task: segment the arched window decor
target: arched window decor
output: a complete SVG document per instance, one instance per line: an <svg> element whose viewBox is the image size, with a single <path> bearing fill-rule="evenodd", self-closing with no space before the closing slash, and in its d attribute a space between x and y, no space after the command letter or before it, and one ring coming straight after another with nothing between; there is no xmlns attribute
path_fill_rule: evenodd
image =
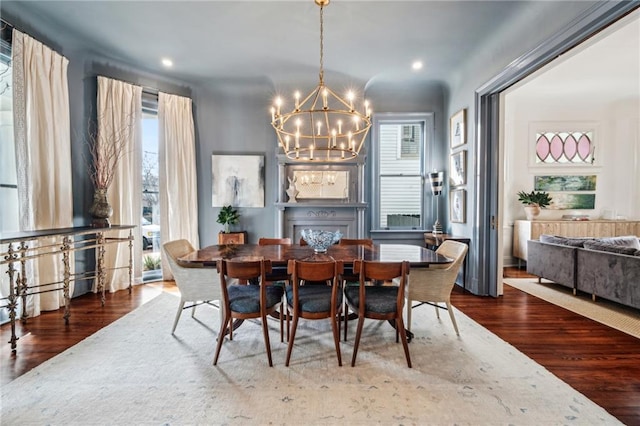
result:
<svg viewBox="0 0 640 426"><path fill-rule="evenodd" d="M562 132L537 132L535 148L536 154L536 164L593 164L595 147L593 141L593 131L576 131L570 132L564 131Z"/></svg>

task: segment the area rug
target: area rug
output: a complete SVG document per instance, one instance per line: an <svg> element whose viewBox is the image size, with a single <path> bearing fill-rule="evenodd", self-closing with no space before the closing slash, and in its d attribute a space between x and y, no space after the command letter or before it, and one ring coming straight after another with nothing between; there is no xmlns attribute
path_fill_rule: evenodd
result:
<svg viewBox="0 0 640 426"><path fill-rule="evenodd" d="M350 324L350 341L341 344L345 366L338 367L329 324L325 321L300 321L290 367L283 366L287 346L279 341L278 321L270 320L274 367L268 367L260 325L249 320L236 330L233 341L225 341L217 367L212 365L218 314L213 308L200 307L194 320L185 312L173 336L170 332L178 298L165 293L2 388L2 425L202 425L269 424L315 425L330 424L461 425L498 424L529 425L573 424L586 425L620 424L614 417L516 349L456 310L461 336L456 336L447 314L437 321L433 308L426 306L414 310L413 330L415 337L410 344L413 368L407 368L401 344L395 343L395 332L387 323L370 320L366 323L355 368L350 366L356 324Z"/></svg>
<svg viewBox="0 0 640 426"><path fill-rule="evenodd" d="M623 332L640 339L640 311L600 298L594 302L589 294L583 293L574 296L571 289L543 279L539 284L537 278L504 278L504 283L539 298Z"/></svg>

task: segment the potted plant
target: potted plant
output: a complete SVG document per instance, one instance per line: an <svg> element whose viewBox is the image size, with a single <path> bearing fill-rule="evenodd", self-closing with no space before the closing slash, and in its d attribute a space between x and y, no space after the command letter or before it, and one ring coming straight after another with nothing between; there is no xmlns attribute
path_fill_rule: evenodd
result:
<svg viewBox="0 0 640 426"><path fill-rule="evenodd" d="M238 224L240 216L237 210L232 207L232 204L227 206L223 206L220 211L218 215L217 222L224 226L224 233L230 233L230 225Z"/></svg>
<svg viewBox="0 0 640 426"><path fill-rule="evenodd" d="M532 220L539 215L541 209L545 208L550 205L552 199L548 193L543 191L535 191L535 190L529 193L522 191L518 192L518 199L524 206L526 216L528 220Z"/></svg>

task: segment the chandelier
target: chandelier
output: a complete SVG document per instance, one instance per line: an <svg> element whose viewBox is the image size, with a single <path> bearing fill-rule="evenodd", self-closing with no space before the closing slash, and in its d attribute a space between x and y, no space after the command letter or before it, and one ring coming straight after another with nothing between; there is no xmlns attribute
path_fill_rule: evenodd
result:
<svg viewBox="0 0 640 426"><path fill-rule="evenodd" d="M285 103L281 97L277 97L271 109L271 124L276 132L279 145L289 159L300 161L327 161L332 162L349 160L357 157L364 144L366 136L371 126L371 107L366 99L358 106L355 102L355 94L350 90L343 99L325 85L323 65L323 10L331 0L313 0L320 8L320 65L318 86L303 98L298 90L294 95L293 110L284 113Z"/></svg>

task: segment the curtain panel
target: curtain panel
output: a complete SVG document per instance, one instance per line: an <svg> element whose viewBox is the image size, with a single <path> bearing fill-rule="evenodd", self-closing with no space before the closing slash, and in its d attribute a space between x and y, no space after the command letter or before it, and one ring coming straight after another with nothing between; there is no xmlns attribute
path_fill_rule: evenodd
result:
<svg viewBox="0 0 640 426"><path fill-rule="evenodd" d="M112 184L108 189L107 198L113 209L112 224L132 225L140 225L142 176L141 170L142 158L142 133L141 120L142 116L141 87L98 75L97 115L98 135L96 143L111 143L115 140L125 138L125 152L116 167ZM106 247L105 256L105 265L123 266L129 263L129 247L124 244L113 244ZM128 269L115 269L107 272L106 291L114 292L128 287ZM133 257L135 282L141 282L142 269L141 265L142 245L140 226L135 229L134 253ZM124 238L128 236L128 231L121 231L117 237ZM97 291L97 282L92 290Z"/></svg>
<svg viewBox="0 0 640 426"><path fill-rule="evenodd" d="M192 108L192 99L160 92L158 102L159 136L160 208L161 240L165 242L180 239L187 239L194 247L199 248L198 222L197 177L195 155L195 135ZM163 256L162 264L163 279L168 280L173 279L169 266Z"/></svg>
<svg viewBox="0 0 640 426"><path fill-rule="evenodd" d="M12 35L12 43L14 134L15 139L20 229L24 231L69 227L73 226L73 212L70 131L69 98L67 75L68 60L35 39L14 29ZM53 290L61 287L63 265L61 255L40 258L28 263L27 280L45 285L40 290ZM30 296L27 301L27 312L29 316L38 316L41 311L55 310L64 305L63 291L51 291ZM52 238L31 242L29 246L60 246L61 240ZM70 286L70 293L73 294L73 281ZM73 257L71 263L73 269Z"/></svg>

